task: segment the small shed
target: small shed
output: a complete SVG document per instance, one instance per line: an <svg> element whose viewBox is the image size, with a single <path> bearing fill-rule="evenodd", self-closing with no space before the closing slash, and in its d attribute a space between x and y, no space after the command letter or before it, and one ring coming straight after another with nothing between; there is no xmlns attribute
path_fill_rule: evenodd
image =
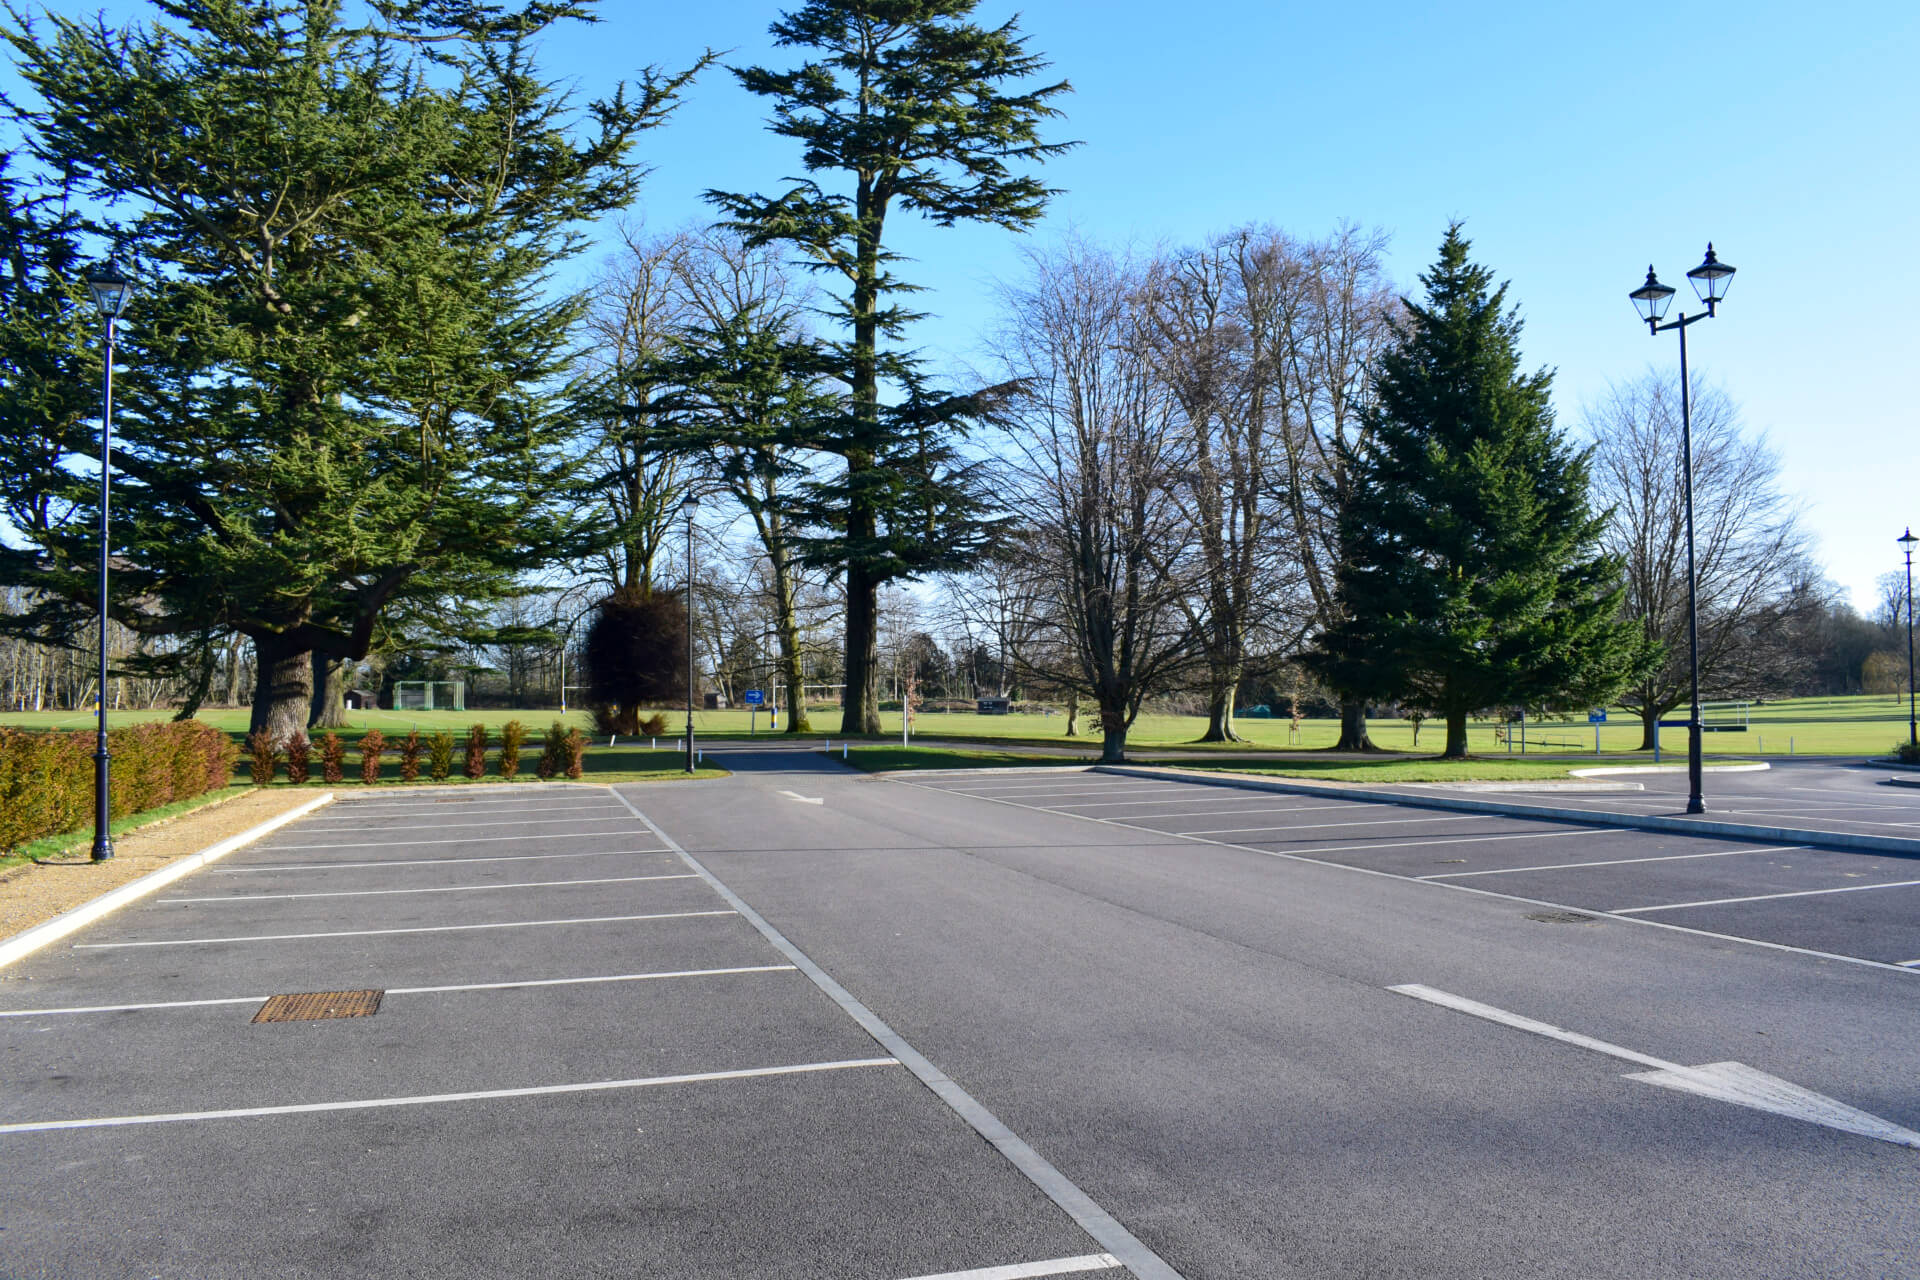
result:
<svg viewBox="0 0 1920 1280"><path fill-rule="evenodd" d="M982 697L977 699L977 715L1006 715L1011 713L1011 699L1007 697Z"/></svg>

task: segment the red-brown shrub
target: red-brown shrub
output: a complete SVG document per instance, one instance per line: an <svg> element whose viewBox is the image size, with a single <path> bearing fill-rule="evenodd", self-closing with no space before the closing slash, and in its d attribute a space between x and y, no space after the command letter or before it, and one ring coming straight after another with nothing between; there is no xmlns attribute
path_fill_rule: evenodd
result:
<svg viewBox="0 0 1920 1280"><path fill-rule="evenodd" d="M422 754L426 744L415 727L400 744L400 776L403 782L412 782L418 779Z"/></svg>
<svg viewBox="0 0 1920 1280"><path fill-rule="evenodd" d="M363 784L371 785L379 781L383 755L386 743L383 733L377 729L369 729L362 738L360 743L361 761L361 776Z"/></svg>
<svg viewBox="0 0 1920 1280"><path fill-rule="evenodd" d="M344 757L346 748L345 741L331 731L323 735L319 743L321 753L324 781L331 784L343 782L344 777Z"/></svg>
<svg viewBox="0 0 1920 1280"><path fill-rule="evenodd" d="M470 779L477 780L485 776L487 740L488 734L485 724L473 724L470 729L467 745L465 765L465 774Z"/></svg>
<svg viewBox="0 0 1920 1280"><path fill-rule="evenodd" d="M304 730L297 730L286 743L288 781L292 784L301 786L307 782L310 774L311 744Z"/></svg>
<svg viewBox="0 0 1920 1280"><path fill-rule="evenodd" d="M270 734L263 730L250 734L246 741L251 781L255 786L264 786L271 783L276 773L279 751Z"/></svg>

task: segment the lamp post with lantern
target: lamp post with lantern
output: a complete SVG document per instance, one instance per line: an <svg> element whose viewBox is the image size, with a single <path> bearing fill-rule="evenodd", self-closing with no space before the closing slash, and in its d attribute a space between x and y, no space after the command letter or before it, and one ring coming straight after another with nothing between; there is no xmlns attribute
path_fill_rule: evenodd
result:
<svg viewBox="0 0 1920 1280"><path fill-rule="evenodd" d="M117 323L132 295L132 283L110 259L87 273L86 283L105 326L105 341L100 469L100 507L99 520L97 745L95 756L95 829L91 858L96 863L115 857L110 828L110 761L107 720L111 422L113 375Z"/></svg>
<svg viewBox="0 0 1920 1280"><path fill-rule="evenodd" d="M692 775L696 770L696 757L694 731L695 666L694 627L693 527L700 500L697 495L689 495L683 502L680 509L686 520L686 554L687 672L685 746L685 772Z"/></svg>
<svg viewBox="0 0 1920 1280"><path fill-rule="evenodd" d="M1912 574L1914 546L1920 539L1913 535L1909 526L1897 540L1902 546L1905 554L1907 631L1909 658L1909 708L1910 748L1920 749L1920 719L1915 712L1914 609Z"/></svg>
<svg viewBox="0 0 1920 1280"><path fill-rule="evenodd" d="M1690 395L1686 327L1715 315L1719 301L1723 300L1736 269L1719 261L1710 242L1703 262L1686 274L1706 310L1692 315L1683 312L1673 321L1662 323L1676 291L1660 282L1650 265L1644 285L1628 294L1652 334L1677 329L1680 343L1680 379L1683 420L1683 482L1687 567L1687 606L1691 704L1688 731L1689 814L1705 813L1702 791L1702 719L1699 684L1694 522L1690 420Z"/></svg>

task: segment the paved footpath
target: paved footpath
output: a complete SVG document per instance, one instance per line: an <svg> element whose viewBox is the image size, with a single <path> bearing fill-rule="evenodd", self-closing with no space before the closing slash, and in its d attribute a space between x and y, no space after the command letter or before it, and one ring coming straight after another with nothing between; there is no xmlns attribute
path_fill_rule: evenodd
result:
<svg viewBox="0 0 1920 1280"><path fill-rule="evenodd" d="M1901 890L1800 896L1781 939L1663 923L1629 911L1692 889L1765 888L1797 852L1675 836L1101 774L974 773L892 780L851 775L819 754L721 747L739 774L725 782L344 802L0 974L0 1054L11 1084L0 1107L0 1276L269 1276L1021 1277L1920 1276L1919 989L1893 915L1850 932L1823 905ZM267 995L384 991L370 1017L253 1023ZM1568 885L1613 876L1590 903Z"/></svg>

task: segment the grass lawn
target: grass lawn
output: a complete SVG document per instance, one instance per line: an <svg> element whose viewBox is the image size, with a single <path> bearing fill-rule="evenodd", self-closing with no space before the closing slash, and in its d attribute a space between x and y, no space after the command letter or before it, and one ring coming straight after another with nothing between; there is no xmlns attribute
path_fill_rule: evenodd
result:
<svg viewBox="0 0 1920 1280"><path fill-rule="evenodd" d="M1881 755L1905 735L1905 699L1859 696L1786 700L1753 707L1748 732L1705 734L1704 745L1708 756ZM1130 751L1175 747L1230 753L1249 750L1326 749L1338 739L1338 723L1329 719L1305 720L1296 741L1291 741L1288 720L1241 718L1236 723L1246 745L1196 744L1205 722L1197 716L1141 715L1129 740ZM1097 738L1089 731L1066 739L1063 715L980 716L972 714L924 713L915 717L915 740L991 741L1097 750ZM559 715L553 710L490 710L465 712L354 711L342 736L354 743L367 728L378 727L391 738L417 726L423 734L445 729L458 735L475 722L494 730L516 718L537 736ZM1526 728L1526 752L1594 757L1595 733L1583 715L1571 720L1530 723ZM1368 723L1373 742L1387 750L1432 752L1440 746L1445 727L1429 720L1422 726L1417 744L1409 721L1377 718ZM1601 758L1626 763L1644 761L1637 718L1616 707L1600 730ZM89 713L69 712L0 713L0 726L87 729L94 723ZM695 712L696 734L746 739L750 726L749 712L737 710ZM1509 743L1495 738L1497 725L1487 720L1469 724L1469 750L1485 757L1509 755ZM200 718L238 736L245 734L247 711L216 709L203 712ZM840 741L838 709L812 711L813 737ZM1684 756L1686 732L1680 727L1662 731L1663 752ZM170 717L170 711L110 713L114 725ZM882 716L883 740L899 741L899 713ZM574 709L562 722L590 733L590 716ZM667 712L671 734L682 721L682 712ZM769 736L764 713L756 718L762 735Z"/></svg>

